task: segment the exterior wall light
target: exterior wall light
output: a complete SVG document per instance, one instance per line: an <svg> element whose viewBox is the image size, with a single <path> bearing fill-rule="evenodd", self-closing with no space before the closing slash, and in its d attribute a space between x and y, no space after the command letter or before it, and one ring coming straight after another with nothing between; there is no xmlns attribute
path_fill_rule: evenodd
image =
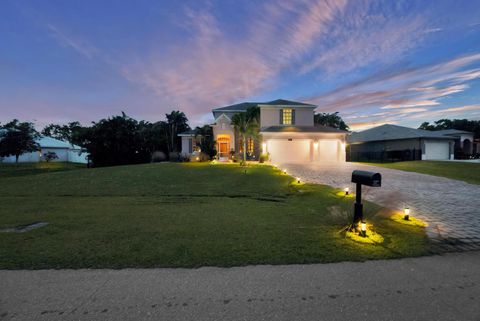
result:
<svg viewBox="0 0 480 321"><path fill-rule="evenodd" d="M344 189L345 193L345 195L349 195L349 187L345 187Z"/></svg>
<svg viewBox="0 0 480 321"><path fill-rule="evenodd" d="M361 231L360 229L360 234L362 237L366 237L366 227L367 229L366 222L364 221L362 221L360 225Z"/></svg>
<svg viewBox="0 0 480 321"><path fill-rule="evenodd" d="M404 210L404 220L408 220L407 221L409 220L410 210L408 207L405 207Z"/></svg>

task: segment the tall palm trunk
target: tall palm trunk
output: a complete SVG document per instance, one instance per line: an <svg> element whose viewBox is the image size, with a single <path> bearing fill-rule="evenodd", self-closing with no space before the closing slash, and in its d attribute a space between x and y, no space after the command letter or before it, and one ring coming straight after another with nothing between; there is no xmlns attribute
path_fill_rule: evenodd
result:
<svg viewBox="0 0 480 321"><path fill-rule="evenodd" d="M246 164L246 145L247 147L246 142L246 137L243 133L242 138L243 136L243 160L245 166Z"/></svg>

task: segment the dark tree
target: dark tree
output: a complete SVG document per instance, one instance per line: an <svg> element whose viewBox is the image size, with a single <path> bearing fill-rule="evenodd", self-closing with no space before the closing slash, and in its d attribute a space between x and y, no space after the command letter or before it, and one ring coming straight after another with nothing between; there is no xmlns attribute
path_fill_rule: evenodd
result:
<svg viewBox="0 0 480 321"><path fill-rule="evenodd" d="M190 130L190 126L188 124L188 120L186 116L183 112L177 111L173 111L169 114L166 114L166 120L167 126L166 131L166 135L168 139L168 152L178 152L181 148L181 139L178 134L185 131Z"/></svg>
<svg viewBox="0 0 480 321"><path fill-rule="evenodd" d="M215 156L217 153L215 146L214 136L213 133L213 129L212 127L208 125L204 125L203 127L196 127L195 132L195 138L199 141L199 145L202 152L207 155L211 158Z"/></svg>
<svg viewBox="0 0 480 321"><path fill-rule="evenodd" d="M339 114L340 113L337 112L333 113L319 113L314 115L314 123L320 125L332 127L343 130L348 130L349 128L348 126L339 115Z"/></svg>
<svg viewBox="0 0 480 321"><path fill-rule="evenodd" d="M33 123L29 122L20 122L16 119L13 120L0 128L0 156L2 157L14 155L17 163L20 155L27 152L33 152L39 150L39 145L35 141L39 136L38 132L35 129Z"/></svg>
<svg viewBox="0 0 480 321"><path fill-rule="evenodd" d="M83 132L82 139L90 155L92 161L95 166L106 166L132 164L147 162L150 160L150 154L142 140L140 133L141 126L145 126L145 123L141 123L129 117L122 112L122 116L116 116L106 119L102 119Z"/></svg>
<svg viewBox="0 0 480 321"><path fill-rule="evenodd" d="M47 125L41 132L42 135L69 142L72 144L81 145L82 143L80 137L85 129L86 128L82 127L78 121L74 121L76 122L71 122L66 125L52 124Z"/></svg>
<svg viewBox="0 0 480 321"><path fill-rule="evenodd" d="M449 119L440 119L431 124L427 122L422 123L419 127L419 129L432 130L437 130L454 129L468 131L474 133L475 138L480 138L480 120L456 119L451 120Z"/></svg>

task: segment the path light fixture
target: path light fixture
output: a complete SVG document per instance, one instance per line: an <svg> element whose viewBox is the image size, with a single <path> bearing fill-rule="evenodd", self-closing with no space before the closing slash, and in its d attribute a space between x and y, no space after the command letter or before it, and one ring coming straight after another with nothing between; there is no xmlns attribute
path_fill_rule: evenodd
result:
<svg viewBox="0 0 480 321"><path fill-rule="evenodd" d="M345 195L349 195L349 187L345 187L344 189L345 193Z"/></svg>
<svg viewBox="0 0 480 321"><path fill-rule="evenodd" d="M297 178L297 183L300 184L301 183L301 179L298 177Z"/></svg>
<svg viewBox="0 0 480 321"><path fill-rule="evenodd" d="M409 220L410 212L410 208L406 207L404 209L404 220L408 221Z"/></svg>
<svg viewBox="0 0 480 321"><path fill-rule="evenodd" d="M365 221L362 221L360 224L360 234L362 237L366 237L366 232L367 226Z"/></svg>
<svg viewBox="0 0 480 321"><path fill-rule="evenodd" d="M285 168L283 171L284 174L287 174L287 170Z"/></svg>

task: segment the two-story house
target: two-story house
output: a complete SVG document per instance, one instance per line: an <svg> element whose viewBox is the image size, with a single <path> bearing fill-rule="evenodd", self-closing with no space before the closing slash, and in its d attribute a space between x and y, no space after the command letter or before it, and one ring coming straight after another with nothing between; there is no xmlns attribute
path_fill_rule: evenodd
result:
<svg viewBox="0 0 480 321"><path fill-rule="evenodd" d="M241 153L244 144L231 122L233 115L246 112L250 107L258 107L260 111L260 140L249 139L246 144L248 154L257 160L260 154L268 154L270 160L275 163L345 161L345 139L347 132L330 127L314 125L314 111L317 106L299 102L278 99L270 102L246 102L218 108L212 110L215 121L212 125L217 148L218 160L228 160L233 153ZM194 133L182 133L182 153L188 154L192 152Z"/></svg>

